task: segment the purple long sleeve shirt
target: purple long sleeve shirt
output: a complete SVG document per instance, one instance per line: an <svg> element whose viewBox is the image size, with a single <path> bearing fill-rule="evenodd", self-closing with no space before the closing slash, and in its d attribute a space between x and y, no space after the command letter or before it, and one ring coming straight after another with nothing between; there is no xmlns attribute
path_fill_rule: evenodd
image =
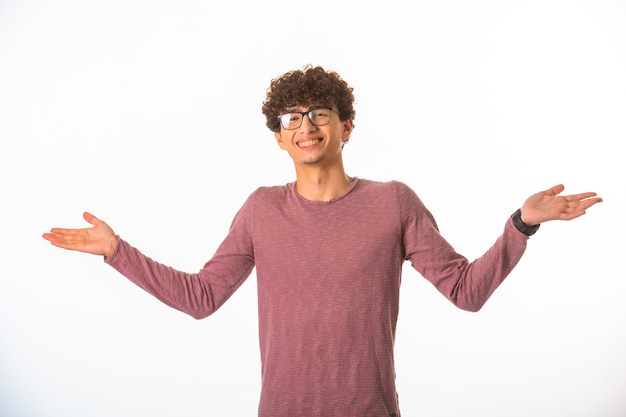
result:
<svg viewBox="0 0 626 417"><path fill-rule="evenodd" d="M393 349L398 311L402 264L407 260L445 296L459 308L477 312L516 264L525 250L528 237L517 230L509 218L502 234L484 255L472 262L456 252L440 234L434 219L415 193L403 183L355 179L345 194L329 202L312 202L299 196L294 183L281 186L260 188L251 195L234 218L229 233L214 255L197 274L181 272L151 260L122 239L107 262L132 281L165 303L198 319L208 316L221 306L256 268L259 314L259 336L262 366L262 389L259 405L259 417L330 416L400 416L396 391Z"/></svg>

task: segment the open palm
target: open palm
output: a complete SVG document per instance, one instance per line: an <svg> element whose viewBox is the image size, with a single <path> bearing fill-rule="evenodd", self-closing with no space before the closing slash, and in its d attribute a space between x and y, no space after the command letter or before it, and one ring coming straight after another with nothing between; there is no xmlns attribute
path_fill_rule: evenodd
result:
<svg viewBox="0 0 626 417"><path fill-rule="evenodd" d="M594 192L588 192L577 194L562 196L558 195L564 190L564 185L560 184L554 186L547 190L534 194L527 199L521 209L522 221L528 225L534 225L553 220L572 220L586 213L587 209L597 203L602 202L602 199Z"/></svg>
<svg viewBox="0 0 626 417"><path fill-rule="evenodd" d="M57 228L52 228L49 233L44 233L42 237L47 240L53 245L66 249L84 252L97 255L110 256L115 249L118 240L114 232L108 224L89 213L85 212L82 217L94 227L79 229Z"/></svg>

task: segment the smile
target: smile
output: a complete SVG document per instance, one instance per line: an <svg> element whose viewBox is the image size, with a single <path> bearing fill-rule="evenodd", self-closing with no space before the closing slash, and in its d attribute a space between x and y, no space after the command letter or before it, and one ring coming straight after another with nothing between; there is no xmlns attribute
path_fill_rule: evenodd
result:
<svg viewBox="0 0 626 417"><path fill-rule="evenodd" d="M319 143L320 141L321 143L321 139L317 138L319 139L313 139L300 142L297 143L297 145L301 148L305 148L310 147Z"/></svg>

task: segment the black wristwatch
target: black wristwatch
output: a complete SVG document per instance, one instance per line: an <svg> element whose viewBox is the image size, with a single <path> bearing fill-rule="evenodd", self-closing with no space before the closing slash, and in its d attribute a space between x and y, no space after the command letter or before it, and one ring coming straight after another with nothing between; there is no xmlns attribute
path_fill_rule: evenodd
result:
<svg viewBox="0 0 626 417"><path fill-rule="evenodd" d="M531 236L536 233L540 226L540 224L530 226L523 222L521 218L521 209L517 209L511 216L512 221L515 226L519 231L527 236Z"/></svg>

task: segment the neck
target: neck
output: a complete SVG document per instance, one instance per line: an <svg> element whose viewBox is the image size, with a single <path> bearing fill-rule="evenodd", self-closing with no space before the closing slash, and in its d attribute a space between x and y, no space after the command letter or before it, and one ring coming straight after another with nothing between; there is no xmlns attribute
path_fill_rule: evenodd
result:
<svg viewBox="0 0 626 417"><path fill-rule="evenodd" d="M297 176L296 188L299 195L308 200L313 201L330 201L344 194L350 186L352 180L345 172L342 165L331 168L326 168L299 166L296 167L296 178Z"/></svg>

